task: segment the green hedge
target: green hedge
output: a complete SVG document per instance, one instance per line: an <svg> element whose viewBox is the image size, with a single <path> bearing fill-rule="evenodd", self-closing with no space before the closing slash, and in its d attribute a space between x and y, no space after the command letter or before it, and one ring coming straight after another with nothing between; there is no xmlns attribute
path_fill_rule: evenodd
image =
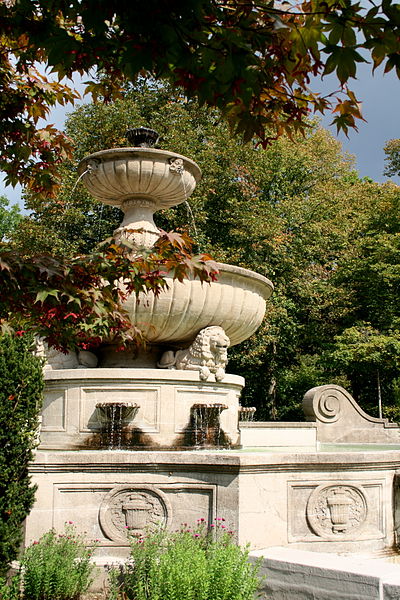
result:
<svg viewBox="0 0 400 600"><path fill-rule="evenodd" d="M43 380L41 360L32 354L33 337L18 331L16 335L0 335L0 575L4 575L12 561L16 558L22 539L22 525L34 502L35 489L31 484L28 468L36 442L36 433L38 425L38 415L42 404Z"/></svg>

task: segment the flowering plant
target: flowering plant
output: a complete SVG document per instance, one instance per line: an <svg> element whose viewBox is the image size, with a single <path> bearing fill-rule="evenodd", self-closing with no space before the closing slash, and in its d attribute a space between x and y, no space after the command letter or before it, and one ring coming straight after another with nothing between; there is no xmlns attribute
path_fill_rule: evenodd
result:
<svg viewBox="0 0 400 600"><path fill-rule="evenodd" d="M65 526L64 532L60 534L53 529L47 532L25 550L20 561L19 571L8 584L4 581L0 581L0 597L4 600L78 600L88 589L92 581L92 576L95 568L91 561L95 546L87 547L83 536L77 533L73 524L69 522Z"/></svg>
<svg viewBox="0 0 400 600"><path fill-rule="evenodd" d="M131 561L124 569L122 583L117 593L113 592L113 600L124 598L131 600L252 600L259 585L258 571L259 563L251 564L248 559L249 550L236 544L233 532L228 530L223 519L219 519L209 528L204 519L200 519L193 528L184 523L178 531L168 532L161 528L141 538L132 539L131 548Z"/></svg>

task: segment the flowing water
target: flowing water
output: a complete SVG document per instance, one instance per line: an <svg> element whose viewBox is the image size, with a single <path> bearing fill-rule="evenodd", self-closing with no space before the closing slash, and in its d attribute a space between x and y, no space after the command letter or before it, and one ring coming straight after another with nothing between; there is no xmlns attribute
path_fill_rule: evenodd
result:
<svg viewBox="0 0 400 600"><path fill-rule="evenodd" d="M91 166L87 166L89 167L79 176L75 182L70 195L72 197L77 187L77 186L81 180L86 174L91 172L92 171L92 167Z"/></svg>
<svg viewBox="0 0 400 600"><path fill-rule="evenodd" d="M225 445L225 435L221 428L220 419L221 412L229 407L224 404L204 404L200 403L192 406L192 412L194 435L194 447L220 447Z"/></svg>
<svg viewBox="0 0 400 600"><path fill-rule="evenodd" d="M190 221L193 228L194 233L193 238L196 243L198 248L198 252L201 252L199 236L193 212L187 198L188 198L185 181L183 175L183 166L180 175L182 182L184 194L185 199L184 202L187 212Z"/></svg>
<svg viewBox="0 0 400 600"><path fill-rule="evenodd" d="M112 402L107 403L100 403L96 404L96 409L98 410L99 420L103 437L103 444L107 449L112 450L122 449L123 432L128 422L133 421L139 409L139 405L134 403Z"/></svg>
<svg viewBox="0 0 400 600"><path fill-rule="evenodd" d="M239 420L242 421L249 422L253 422L256 409L255 407L245 407L239 406Z"/></svg>
<svg viewBox="0 0 400 600"><path fill-rule="evenodd" d="M185 204L189 218L191 221L193 228L194 233L193 238L197 245L199 253L200 252L201 252L199 240L199 236L195 221L194 215L190 205L188 201L186 199L184 203Z"/></svg>

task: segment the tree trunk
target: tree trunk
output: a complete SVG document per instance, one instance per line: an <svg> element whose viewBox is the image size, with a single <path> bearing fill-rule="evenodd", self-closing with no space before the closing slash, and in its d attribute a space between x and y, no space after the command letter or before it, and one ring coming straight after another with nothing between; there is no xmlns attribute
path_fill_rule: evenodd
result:
<svg viewBox="0 0 400 600"><path fill-rule="evenodd" d="M381 390L380 373L378 368L377 371L377 384L378 400L378 404L379 418L383 419L382 418L382 401Z"/></svg>

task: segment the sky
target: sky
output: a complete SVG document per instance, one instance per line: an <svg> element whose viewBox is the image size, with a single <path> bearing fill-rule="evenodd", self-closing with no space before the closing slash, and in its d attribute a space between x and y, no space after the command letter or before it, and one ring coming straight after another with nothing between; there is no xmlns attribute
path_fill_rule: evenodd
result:
<svg viewBox="0 0 400 600"><path fill-rule="evenodd" d="M355 156L356 162L355 167L361 177L367 176L378 182L383 182L388 179L383 174L385 164L383 147L389 139L400 138L400 117L399 102L400 82L394 72L383 75L382 70L377 70L373 76L370 65L363 63L358 65L357 79L350 82L349 86L362 103L362 113L367 122L359 121L358 131L349 131L348 138L342 133L336 135L336 128L329 125L333 117L328 114L322 118L322 125L331 131L334 136L341 141L344 151L348 152ZM11 204L18 204L23 210L23 204L20 187L13 188L9 186L5 187L0 174L0 195L6 195ZM59 129L63 128L67 114L73 110L72 106L55 108L50 114L48 122L56 125ZM313 81L313 89L326 93L336 90L335 81L331 78L326 78L323 82ZM392 178L396 183L400 184L400 178Z"/></svg>
<svg viewBox="0 0 400 600"><path fill-rule="evenodd" d="M349 131L348 138L342 133L336 136L336 127L329 127L332 118L328 115L322 119L323 126L330 130L333 135L342 142L344 150L354 155L356 159L356 167L361 177L368 176L378 182L385 182L388 178L383 173L385 165L385 155L383 149L388 140L400 137L400 115L399 106L400 82L394 71L384 74L382 69L377 69L373 76L370 64L362 63L358 65L358 76L356 80L350 80L349 87L355 94L358 100L362 101L362 113L365 121L358 121L358 131ZM326 82L321 85L321 92L323 89L332 90L332 84L328 77ZM400 177L391 179L400 185Z"/></svg>

